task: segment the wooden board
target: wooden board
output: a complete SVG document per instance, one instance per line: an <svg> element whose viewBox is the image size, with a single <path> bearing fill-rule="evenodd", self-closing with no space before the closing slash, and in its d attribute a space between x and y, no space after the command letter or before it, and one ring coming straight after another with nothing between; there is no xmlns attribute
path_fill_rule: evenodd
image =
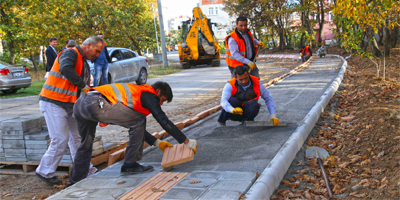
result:
<svg viewBox="0 0 400 200"><path fill-rule="evenodd" d="M108 165L106 166L109 166L120 160L124 159L125 154L125 150L127 149L122 149L120 150L119 150L115 152L110 154L108 160Z"/></svg>
<svg viewBox="0 0 400 200"><path fill-rule="evenodd" d="M11 166L16 165L14 166L19 166L22 168L22 172L21 169L7 169L7 167L5 167L0 170L0 174L23 174L31 172L34 172L37 167L40 163L36 162L17 162L1 161L0 164L5 165ZM72 167L72 164L59 164L58 167L62 168L60 167L68 168L68 171L70 171Z"/></svg>
<svg viewBox="0 0 400 200"><path fill-rule="evenodd" d="M168 167L176 165L193 160L194 158L194 154L193 150L188 147L184 144L177 144L172 147L167 147L164 152L162 161L161 166L164 168L168 168Z"/></svg>
<svg viewBox="0 0 400 200"><path fill-rule="evenodd" d="M149 200L155 200L162 196L166 192L171 188L178 183L185 177L190 173L170 172L160 172L154 176L150 179L143 183L120 198L120 200L140 200L144 199Z"/></svg>
<svg viewBox="0 0 400 200"><path fill-rule="evenodd" d="M271 121L245 121L245 126L258 126L273 127L273 122ZM287 123L284 122L280 122L278 126L287 126Z"/></svg>

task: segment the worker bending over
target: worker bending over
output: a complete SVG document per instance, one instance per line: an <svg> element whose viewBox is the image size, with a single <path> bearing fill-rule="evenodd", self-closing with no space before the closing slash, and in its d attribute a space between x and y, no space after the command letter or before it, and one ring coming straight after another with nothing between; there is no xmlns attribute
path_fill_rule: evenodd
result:
<svg viewBox="0 0 400 200"><path fill-rule="evenodd" d="M265 87L257 77L250 75L248 71L249 69L247 66L241 65L235 68L234 71L235 77L230 80L225 86L223 90L221 100L221 104L222 108L221 113L218 119L218 126L225 126L228 119L235 121L254 121L254 118L258 115L260 108L260 104L258 104L258 100L260 97L263 98L271 115L270 121L273 121L273 126L278 126L279 122L276 116L275 111L275 106L272 98L270 94Z"/></svg>
<svg viewBox="0 0 400 200"><path fill-rule="evenodd" d="M162 127L180 143L184 143L191 149L197 150L197 144L196 140L189 139L170 121L161 108L161 105L166 101L170 102L173 97L172 91L168 83L159 81L151 85L140 85L120 83L99 86L93 88L87 93L76 101L74 108L74 114L78 124L78 130L82 138L82 145L78 148L71 172L70 176L69 185L72 185L86 177L92 155L92 147L96 129L99 122L107 124L111 124L118 125L129 128L129 142L126 148L125 155L125 161L121 168L121 175L128 175L152 171L153 166L143 166L136 162L142 159L144 140L148 143L159 147L164 152L165 147L172 147L172 145L165 141L161 141L146 131L146 116L151 114Z"/></svg>

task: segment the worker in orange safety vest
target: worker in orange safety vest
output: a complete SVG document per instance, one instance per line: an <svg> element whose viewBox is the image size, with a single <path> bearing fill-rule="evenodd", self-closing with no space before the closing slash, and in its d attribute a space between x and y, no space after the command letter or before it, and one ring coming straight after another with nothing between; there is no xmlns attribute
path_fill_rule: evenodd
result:
<svg viewBox="0 0 400 200"><path fill-rule="evenodd" d="M312 52L310 46L303 46L301 50L299 51L301 58L303 62L307 61L312 55Z"/></svg>
<svg viewBox="0 0 400 200"><path fill-rule="evenodd" d="M226 62L231 73L232 78L235 76L233 71L236 66L243 65L249 66L251 70L250 75L254 76L259 77L259 70L254 62L258 51L258 47L262 48L266 47L264 43L259 41L253 37L250 31L247 27L247 18L242 16L241 16L236 19L236 29L232 32L225 38L226 56Z"/></svg>
<svg viewBox="0 0 400 200"><path fill-rule="evenodd" d="M79 148L70 175L69 185L72 185L86 177L88 168L92 155L92 145L98 123L118 125L129 129L129 142L126 148L125 155L125 161L121 168L121 175L129 175L148 172L153 170L153 166L148 166L140 165L137 161L142 159L144 140L149 144L157 146L164 152L166 147L173 147L170 143L158 139L146 131L146 116L151 113L152 115L165 131L175 138L179 143L183 143L190 148L196 153L197 148L197 144L196 140L188 139L168 118L161 108L161 105L166 101L170 102L173 97L172 91L168 83L159 81L151 85L139 85L124 83L120 83L105 85L94 87L85 95L79 98L74 107L74 113L77 120L80 134L83 138L83 143Z"/></svg>
<svg viewBox="0 0 400 200"><path fill-rule="evenodd" d="M40 109L44 116L46 123L49 135L51 141L47 150L41 159L40 164L36 170L36 176L50 186L63 184L55 175L56 170L65 152L68 144L70 150L72 162L74 161L76 152L81 143L81 138L79 134L76 121L73 115L73 107L75 102L82 92L89 89L90 75L90 71L89 66L86 61L97 57L103 48L103 40L95 35L86 39L81 46L77 46L71 49L66 49L59 53L52 67L39 95L39 103ZM93 174L98 170L91 165L87 165L87 175Z"/></svg>

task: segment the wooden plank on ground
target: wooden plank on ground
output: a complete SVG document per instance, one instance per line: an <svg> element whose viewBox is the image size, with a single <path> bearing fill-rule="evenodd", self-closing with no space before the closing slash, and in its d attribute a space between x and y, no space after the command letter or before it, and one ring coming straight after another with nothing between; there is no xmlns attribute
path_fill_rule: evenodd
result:
<svg viewBox="0 0 400 200"><path fill-rule="evenodd" d="M110 154L120 150L123 149L125 149L128 143L129 142L125 142L123 143L117 147L97 156L92 158L91 161L91 163L95 166L96 166L102 163L108 162L109 156Z"/></svg>
<svg viewBox="0 0 400 200"><path fill-rule="evenodd" d="M245 126L258 126L273 127L273 122L271 121L245 121ZM287 123L284 122L280 122L278 126L287 126Z"/></svg>
<svg viewBox="0 0 400 200"><path fill-rule="evenodd" d="M188 175L190 173L170 172L160 172L154 176L150 179L143 183L120 198L120 200L134 200L138 199L155 200L162 196L166 192Z"/></svg>
<svg viewBox="0 0 400 200"><path fill-rule="evenodd" d="M194 154L193 150L188 147L184 144L177 144L172 147L167 147L164 152L162 161L161 165L164 169L165 168L193 160L194 158Z"/></svg>
<svg viewBox="0 0 400 200"><path fill-rule="evenodd" d="M115 152L110 154L109 157L108 162L108 166L112 165L113 164L119 160L122 160L123 159L125 155L125 150L127 149L122 149L120 150L119 150Z"/></svg>

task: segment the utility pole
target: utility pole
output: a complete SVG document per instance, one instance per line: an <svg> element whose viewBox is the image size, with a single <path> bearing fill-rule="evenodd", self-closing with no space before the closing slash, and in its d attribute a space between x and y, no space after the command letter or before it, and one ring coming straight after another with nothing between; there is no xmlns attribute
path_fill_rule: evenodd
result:
<svg viewBox="0 0 400 200"><path fill-rule="evenodd" d="M155 31L157 46L157 53L159 53L159 47L158 36L156 28L156 23L155 19L154 10L153 4L151 4L153 12L153 16Z"/></svg>
<svg viewBox="0 0 400 200"><path fill-rule="evenodd" d="M159 18L160 28L162 52L163 61L163 65L164 67L168 67L168 65L166 49L165 35L163 22L162 9L161 0L157 0L158 6Z"/></svg>

